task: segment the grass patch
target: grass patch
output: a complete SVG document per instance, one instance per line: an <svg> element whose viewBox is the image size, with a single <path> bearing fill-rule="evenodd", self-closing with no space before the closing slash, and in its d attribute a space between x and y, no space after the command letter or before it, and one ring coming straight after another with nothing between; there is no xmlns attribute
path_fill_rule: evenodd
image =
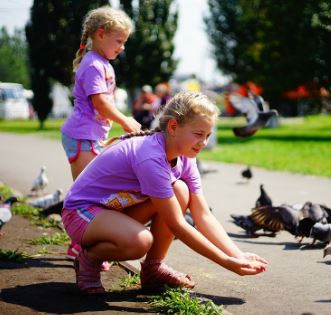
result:
<svg viewBox="0 0 331 315"><path fill-rule="evenodd" d="M59 233L58 231L57 233L56 233L49 235L45 235L35 239L28 241L28 244L35 245L67 245L70 243L70 239L68 235L64 232Z"/></svg>
<svg viewBox="0 0 331 315"><path fill-rule="evenodd" d="M269 129L267 128L260 130L252 137L244 139L237 138L233 135L232 127L245 124L244 118L220 118L217 127L217 135L218 143L214 149L209 151L205 150L198 156L202 159L228 163L232 163L245 164L264 168L266 169L327 177L331 178L331 115L317 115L297 118L284 119L280 119L280 125L276 128ZM51 119L46 121L44 130L39 130L39 125L37 121L0 121L0 131L7 132L36 134L59 140L60 138L60 128L64 121L60 119L54 120ZM118 124L114 124L110 133L110 137L117 136L123 133L122 129Z"/></svg>
<svg viewBox="0 0 331 315"><path fill-rule="evenodd" d="M13 196L13 192L12 192L11 188L7 187L9 186L4 185L0 185L0 200L5 200L12 196Z"/></svg>
<svg viewBox="0 0 331 315"><path fill-rule="evenodd" d="M151 297L151 301L149 303L158 311L167 314L197 315L216 315L223 314L222 307L216 305L210 300L205 301L199 298L191 297L190 293L185 289L181 288L177 289L168 288L165 292L160 295L155 296Z"/></svg>
<svg viewBox="0 0 331 315"><path fill-rule="evenodd" d="M27 253L20 252L17 250L4 250L0 249L0 261L21 262L20 263L24 261L25 259L29 258L29 255L25 254Z"/></svg>
<svg viewBox="0 0 331 315"><path fill-rule="evenodd" d="M119 285L121 288L126 289L134 287L137 287L140 283L140 276L137 274L131 274L129 273L128 275L120 280Z"/></svg>

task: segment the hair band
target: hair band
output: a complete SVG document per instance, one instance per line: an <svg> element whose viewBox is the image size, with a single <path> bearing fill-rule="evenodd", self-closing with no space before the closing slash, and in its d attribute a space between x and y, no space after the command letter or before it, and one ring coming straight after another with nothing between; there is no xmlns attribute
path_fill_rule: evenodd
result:
<svg viewBox="0 0 331 315"><path fill-rule="evenodd" d="M86 48L86 45L82 43L80 43L80 49L82 50Z"/></svg>

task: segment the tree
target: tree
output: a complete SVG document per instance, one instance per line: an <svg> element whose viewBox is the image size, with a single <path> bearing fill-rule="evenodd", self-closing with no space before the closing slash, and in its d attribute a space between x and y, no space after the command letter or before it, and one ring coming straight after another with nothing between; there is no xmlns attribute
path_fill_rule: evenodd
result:
<svg viewBox="0 0 331 315"><path fill-rule="evenodd" d="M298 1L244 0L225 1L219 0L209 0L210 15L205 18L210 40L214 48L214 54L219 68L225 73L230 75L240 83L248 80L252 80L263 86L266 98L275 106L281 102L284 92L295 88L299 85L314 82L319 85L330 86L330 57L331 33L323 23L329 23L330 19L314 25L314 16L318 16L320 22L326 11L323 0Z"/></svg>
<svg viewBox="0 0 331 315"><path fill-rule="evenodd" d="M19 83L23 84L24 88L30 88L30 83L28 63L27 56L27 46L25 41L25 37L22 31L16 29L12 37L9 35L6 28L3 26L0 30L0 81Z"/></svg>
<svg viewBox="0 0 331 315"><path fill-rule="evenodd" d="M178 13L178 9L172 5L174 0L141 0L137 1L127 0L121 0L120 3L122 8L131 18L133 22L135 31L130 37L126 45L126 50L113 62L118 83L128 89L132 98L135 88L146 84L155 85L161 82L168 81L176 69L177 61L173 59L174 47L174 38L177 27Z"/></svg>
<svg viewBox="0 0 331 315"><path fill-rule="evenodd" d="M51 84L54 80L58 81L67 86L71 84L73 79L72 64L75 54L79 46L83 18L89 10L109 3L105 0L96 0L92 1L84 0L79 1L71 0L55 1L57 0L34 0L31 12L31 18L26 27L26 34L29 50L29 57L31 65L31 70L32 88L34 93L33 106L37 113L41 129L52 108L53 104L49 97Z"/></svg>

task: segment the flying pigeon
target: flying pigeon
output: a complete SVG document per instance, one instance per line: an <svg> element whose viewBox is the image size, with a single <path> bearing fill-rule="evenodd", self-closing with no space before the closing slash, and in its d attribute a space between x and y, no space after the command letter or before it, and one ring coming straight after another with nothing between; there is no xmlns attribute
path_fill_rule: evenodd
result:
<svg viewBox="0 0 331 315"><path fill-rule="evenodd" d="M264 206L252 209L251 217L254 222L259 225L272 231L277 232L283 230L289 231L292 235L296 235L297 229L300 219L298 211L292 208L288 205L282 205L277 207L269 206Z"/></svg>
<svg viewBox="0 0 331 315"><path fill-rule="evenodd" d="M53 205L54 205L59 202L63 191L62 189L57 189L53 194L49 194L43 197L37 199L33 201L29 202L29 206L30 204L31 206L44 209Z"/></svg>
<svg viewBox="0 0 331 315"><path fill-rule="evenodd" d="M232 129L235 136L243 138L249 137L253 135L260 129L266 126L266 125L270 118L274 116L278 116L278 112L275 110L271 110L269 111L263 112L259 112L258 115L257 119L253 122L248 124L248 125L240 127L235 127Z"/></svg>
<svg viewBox="0 0 331 315"><path fill-rule="evenodd" d="M31 191L32 192L40 193L38 192L40 191L44 191L45 188L48 184L48 179L45 173L46 167L44 166L42 166L39 174L34 180L32 184Z"/></svg>
<svg viewBox="0 0 331 315"><path fill-rule="evenodd" d="M324 259L327 255L331 255L331 242L327 244L323 251L323 257Z"/></svg>
<svg viewBox="0 0 331 315"><path fill-rule="evenodd" d="M9 222L12 217L11 208L12 204L18 201L17 197L13 196L4 201L0 206L0 232L2 228L7 222ZM1 232L0 234L1 236Z"/></svg>
<svg viewBox="0 0 331 315"><path fill-rule="evenodd" d="M262 183L260 186L260 195L258 199L256 201L255 207L268 206L272 206L272 201L271 199L266 192Z"/></svg>
<svg viewBox="0 0 331 315"><path fill-rule="evenodd" d="M253 174L249 166L241 172L242 177L246 178L244 179L250 180L253 176Z"/></svg>

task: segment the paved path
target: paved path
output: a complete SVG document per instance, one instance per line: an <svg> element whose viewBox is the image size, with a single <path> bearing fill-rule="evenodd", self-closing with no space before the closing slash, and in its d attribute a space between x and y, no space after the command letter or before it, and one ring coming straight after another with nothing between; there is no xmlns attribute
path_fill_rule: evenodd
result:
<svg viewBox="0 0 331 315"><path fill-rule="evenodd" d="M301 250L290 233L282 232L275 238L262 237L258 238L246 238L242 231L230 221L230 213L248 214L259 194L259 184L263 183L267 191L271 196L275 205L283 203L303 203L308 200L331 206L331 180L310 176L293 175L286 173L272 172L257 168L252 168L254 176L250 183L244 183L239 174L244 166L218 163L208 163L208 166L218 169L216 173L205 175L203 183L207 199L215 214L242 250L258 253L269 261L269 267L266 273L253 277L240 277L210 262L193 252L179 241L175 241L171 248L167 259L168 263L177 269L191 274L197 282L195 292L213 298L216 303L223 304L228 311L234 314L301 314L306 313L322 315L330 314L331 306L331 258L322 259L322 248ZM0 181L4 182L25 194L29 193L30 185L42 165L46 166L49 180L48 193L60 188L67 190L71 183L70 172L60 142L29 135L16 135L0 133L0 154L1 158L0 169Z"/></svg>

